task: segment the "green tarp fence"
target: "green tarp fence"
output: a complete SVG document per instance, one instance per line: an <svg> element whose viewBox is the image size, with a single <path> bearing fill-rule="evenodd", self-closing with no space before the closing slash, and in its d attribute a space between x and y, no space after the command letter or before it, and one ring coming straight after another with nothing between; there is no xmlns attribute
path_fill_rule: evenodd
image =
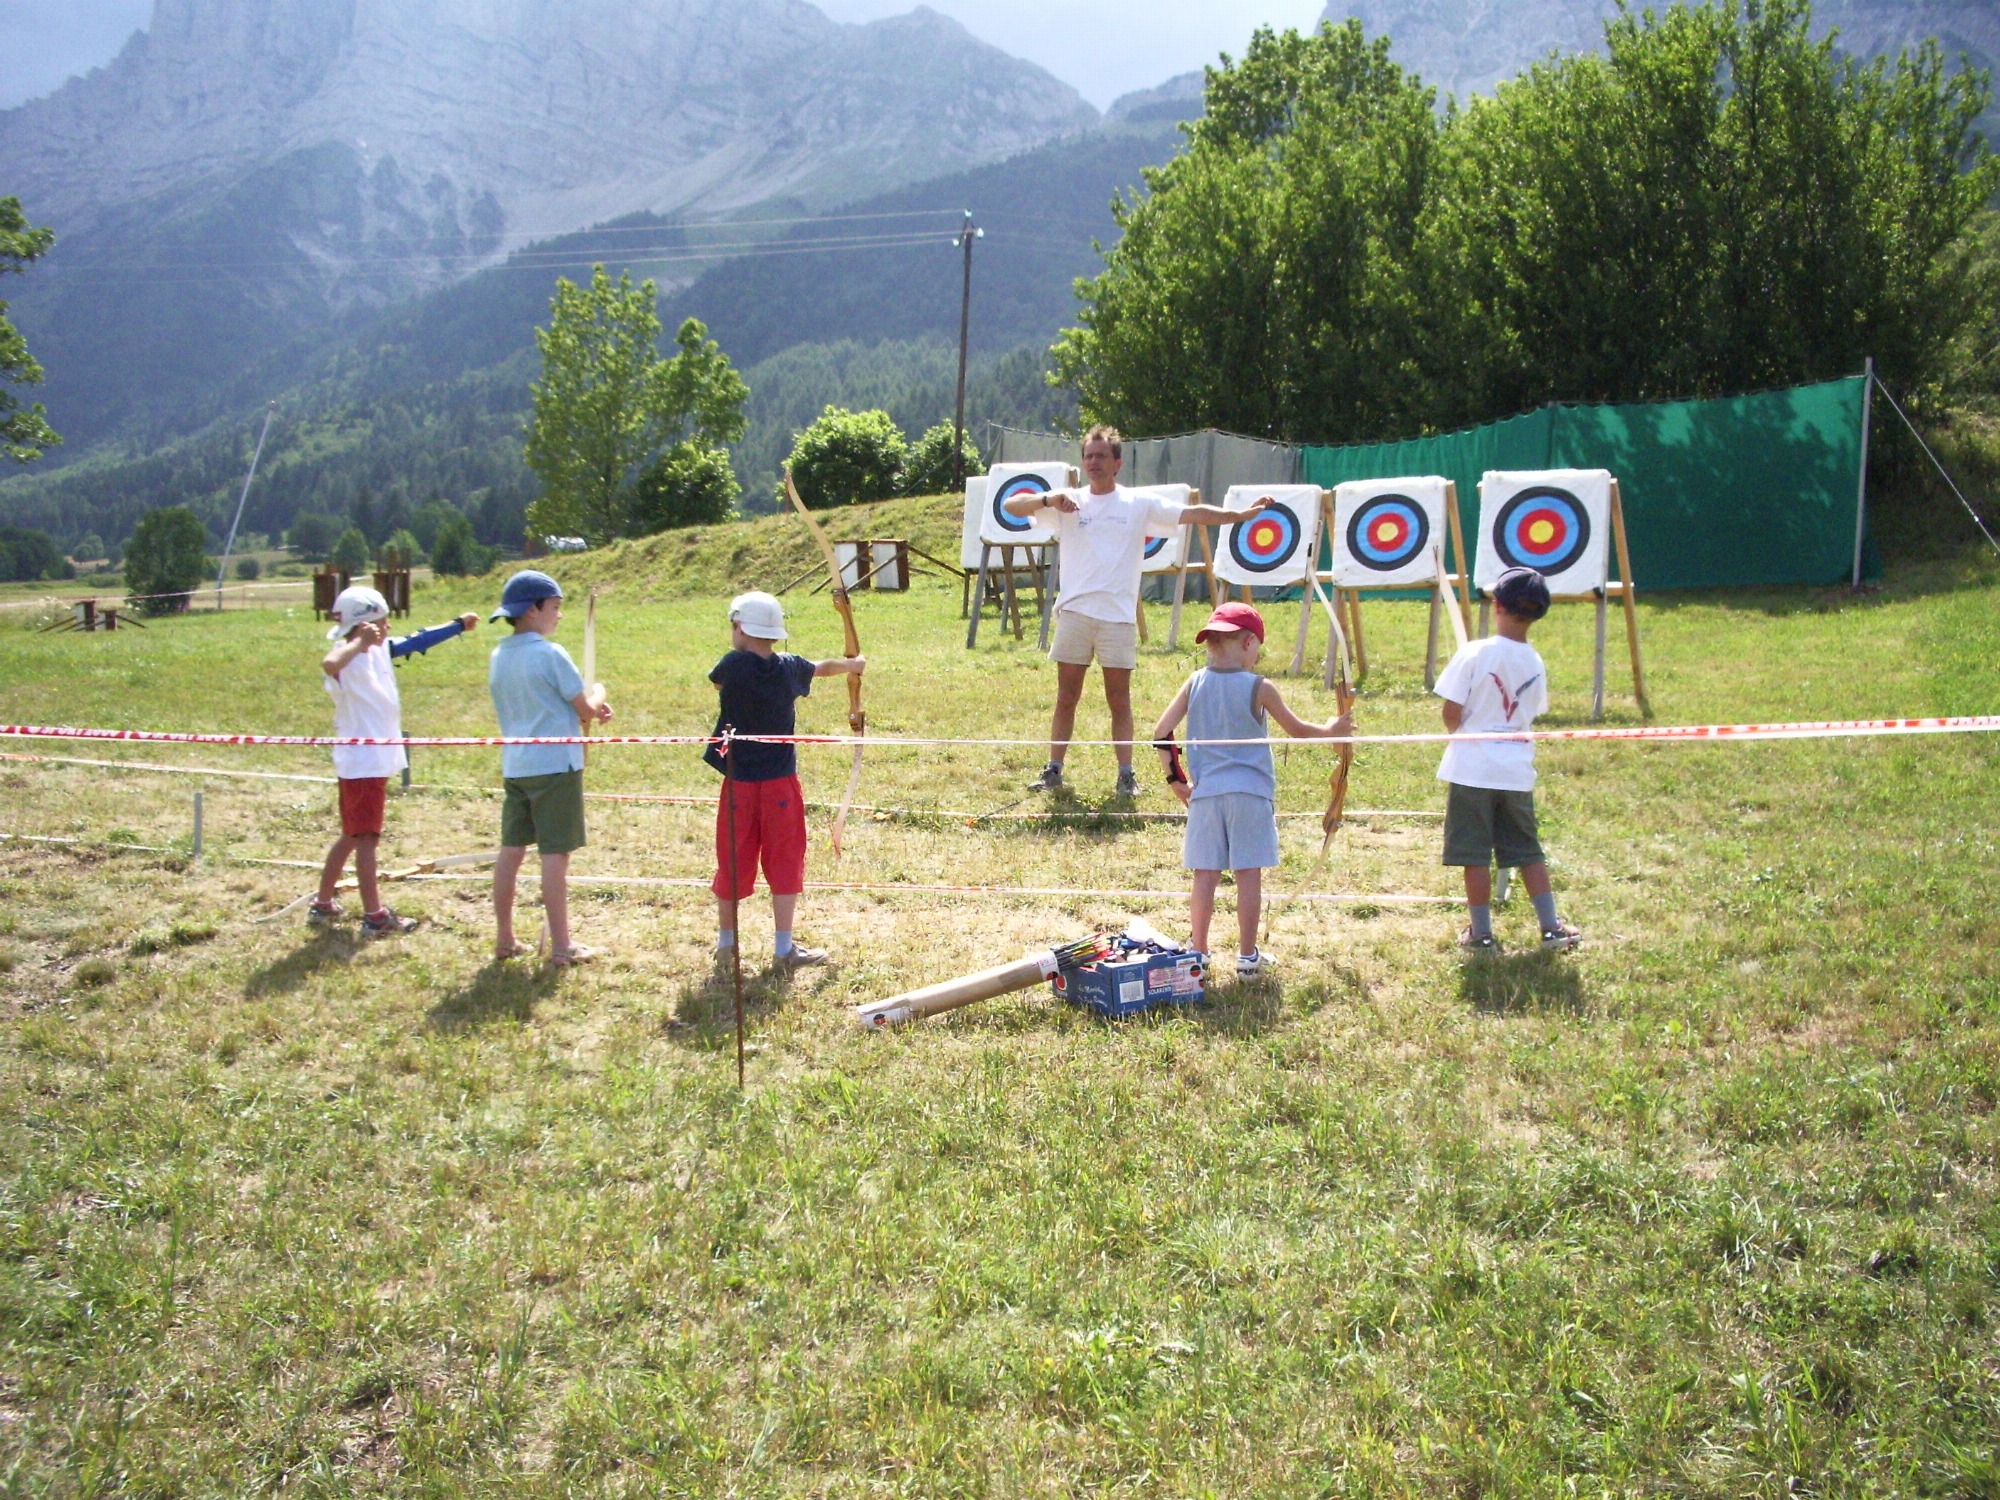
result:
<svg viewBox="0 0 2000 1500"><path fill-rule="evenodd" d="M1398 442L1303 449L1303 479L1328 489L1343 481L1437 474L1455 480L1467 546L1477 551L1478 481L1487 470L1605 468L1619 479L1635 580L1641 590L1784 584L1831 584L1851 576L1867 379L1857 376L1788 390L1712 400L1625 405L1557 405L1464 431ZM1872 551L1863 558L1867 574L1879 572Z"/></svg>

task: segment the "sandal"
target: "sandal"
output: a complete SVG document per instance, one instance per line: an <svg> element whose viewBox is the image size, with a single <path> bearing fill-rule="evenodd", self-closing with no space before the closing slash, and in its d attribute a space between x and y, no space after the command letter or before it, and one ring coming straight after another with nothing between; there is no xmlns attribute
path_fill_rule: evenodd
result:
<svg viewBox="0 0 2000 1500"><path fill-rule="evenodd" d="M529 955L533 950L526 944L516 941L503 948L496 948L492 955L494 963L502 963Z"/></svg>
<svg viewBox="0 0 2000 1500"><path fill-rule="evenodd" d="M549 961L552 967L561 969L589 962L598 956L596 950L577 944L573 944L566 948L556 949L551 952Z"/></svg>

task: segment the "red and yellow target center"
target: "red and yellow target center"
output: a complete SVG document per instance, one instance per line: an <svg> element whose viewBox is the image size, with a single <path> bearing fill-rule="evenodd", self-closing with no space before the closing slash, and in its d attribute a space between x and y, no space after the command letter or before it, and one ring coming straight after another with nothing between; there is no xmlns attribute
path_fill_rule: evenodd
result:
<svg viewBox="0 0 2000 1500"><path fill-rule="evenodd" d="M1385 549L1400 544L1405 537L1405 529L1400 517L1388 516L1377 520L1370 528L1370 538L1373 545Z"/></svg>
<svg viewBox="0 0 2000 1500"><path fill-rule="evenodd" d="M1283 530L1275 523L1267 520L1254 523L1249 538L1252 548L1260 552L1272 549L1281 544Z"/></svg>
<svg viewBox="0 0 2000 1500"><path fill-rule="evenodd" d="M1520 531L1525 544L1535 551L1546 551L1557 545L1564 529L1558 519L1547 511L1530 516Z"/></svg>

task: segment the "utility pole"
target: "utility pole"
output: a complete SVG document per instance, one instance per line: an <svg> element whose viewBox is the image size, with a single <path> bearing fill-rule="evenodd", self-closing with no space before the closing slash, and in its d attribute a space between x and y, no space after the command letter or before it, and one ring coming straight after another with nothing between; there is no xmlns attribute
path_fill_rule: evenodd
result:
<svg viewBox="0 0 2000 1500"><path fill-rule="evenodd" d="M217 586L217 610L221 610L223 603L223 591L227 567L247 497L260 459L276 404L274 399L267 405L262 426L223 550L218 572ZM200 836L197 832L197 854Z"/></svg>
<svg viewBox="0 0 2000 1500"><path fill-rule="evenodd" d="M965 394L969 327L969 308L972 270L972 253L974 241L983 236L984 230L975 227L971 210L964 210L963 222L954 242L963 251L963 279L956 402L955 411L953 464L954 489L962 492L965 486L963 449Z"/></svg>

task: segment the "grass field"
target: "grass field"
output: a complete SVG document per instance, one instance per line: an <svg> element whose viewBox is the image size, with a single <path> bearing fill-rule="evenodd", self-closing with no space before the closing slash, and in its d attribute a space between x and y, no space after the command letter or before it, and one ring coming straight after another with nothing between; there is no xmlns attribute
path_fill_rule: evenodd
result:
<svg viewBox="0 0 2000 1500"><path fill-rule="evenodd" d="M967 824L947 814L1013 803L1039 747L869 750L860 798L916 812L854 818L837 867L817 815L810 877L888 888L807 893L799 931L840 961L789 986L768 970L768 905L746 907L753 1055L737 1092L729 995L712 972L713 905L695 885L579 884L577 934L610 956L571 974L494 966L481 878L391 887L420 932L375 946L254 920L310 888L312 862L333 832L330 786L0 760L0 832L85 842L6 845L0 879L0 1494L1204 1495L2000 1495L2000 924L1993 918L2000 745L1961 738L1715 747L1546 746L1541 801L1559 894L1586 947L1461 966L1454 909L1378 899L1454 893L1429 817L1352 821L1317 888L1377 900L1293 905L1276 919L1277 980L1218 984L1205 1007L1113 1025L1023 994L890 1035L859 1032L847 1007L1140 915L1182 929L1184 899L945 894L922 885L1182 891L1176 825L1111 816L1109 751L1076 751L1071 822ZM1642 605L1650 689L1662 722L1992 711L2000 704L1995 568L1972 554L1894 570L1883 591L1660 597ZM310 612L274 608L195 615L112 636L41 635L0 622L0 715L5 721L325 733ZM706 732L725 593L803 569L809 545L782 519L561 565L602 584L600 665L624 730ZM1052 669L990 625L967 653L954 583L857 598L873 732L1033 738L1045 731ZM490 847L498 820L494 752L424 751L390 811L387 863ZM596 801L578 875L706 880L712 812L699 804ZM1428 730L1419 605L1372 605L1364 731ZM402 671L411 733L488 733L484 628ZM1367 747L1355 763L1350 808L1436 812L1435 747ZM0 752L327 774L323 752L0 743ZM688 749L594 751L592 791L713 797L714 780ZM1317 853L1328 756L1295 748L1280 769L1289 891ZM1541 632L1559 727L1587 715L1589 612L1566 607ZM1146 721L1191 667L1157 608L1136 691ZM801 588L790 599L797 648L837 653L836 617ZM420 591L418 624L491 603L491 584ZM804 763L809 795L837 798L847 757L819 750ZM837 681L801 707L806 729L844 725ZM909 511L870 530L950 535L952 516ZM194 790L205 796L205 855L186 857ZM1518 897L1499 925L1524 950L1532 916ZM1332 711L1312 680L1286 681L1304 713ZM1147 812L1173 807L1145 758ZM1637 719L1614 669L1611 721Z"/></svg>

